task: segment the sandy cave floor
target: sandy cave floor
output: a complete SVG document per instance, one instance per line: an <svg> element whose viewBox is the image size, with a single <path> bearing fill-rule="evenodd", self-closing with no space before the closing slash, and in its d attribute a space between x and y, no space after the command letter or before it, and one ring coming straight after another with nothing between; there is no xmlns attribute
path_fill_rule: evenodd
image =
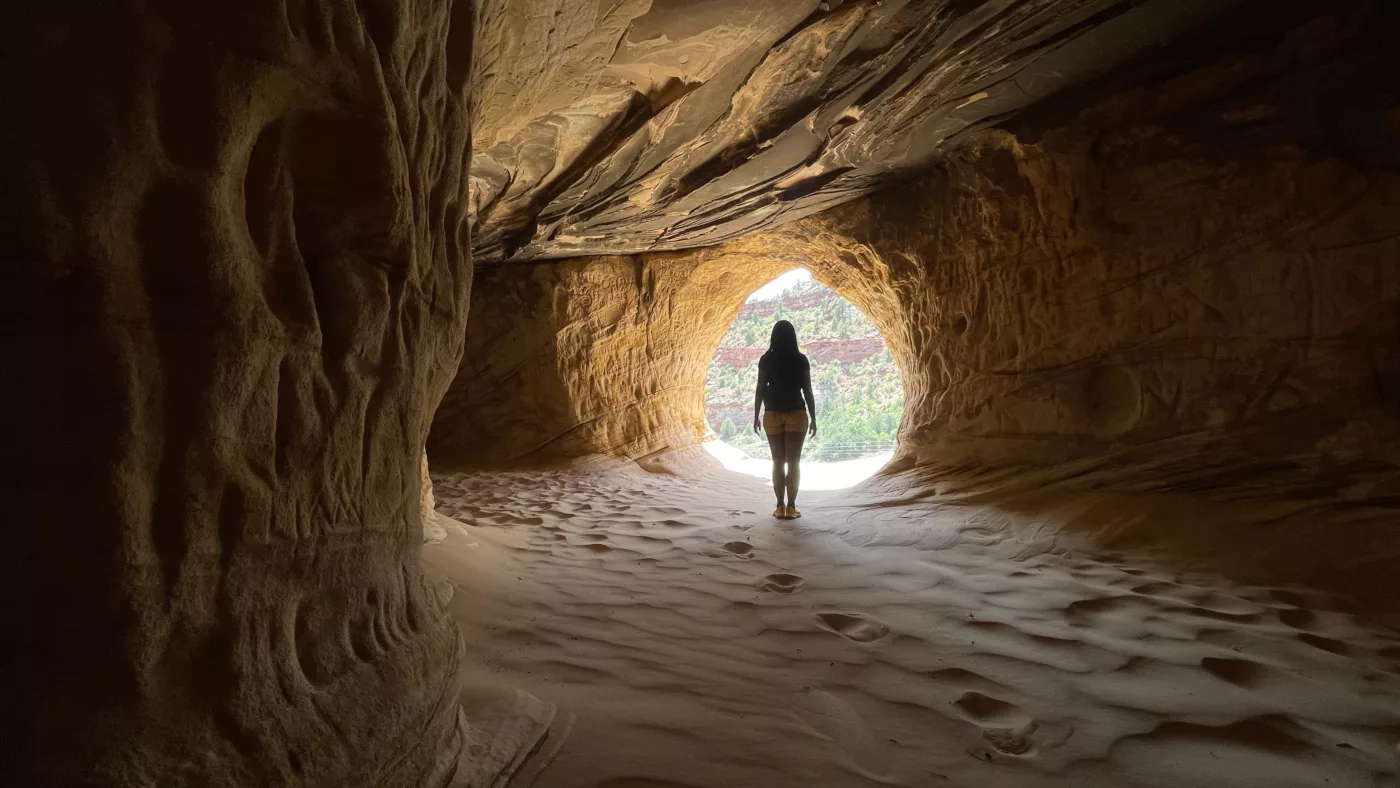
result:
<svg viewBox="0 0 1400 788"><path fill-rule="evenodd" d="M1242 587L1207 574L1165 570L1145 559L1042 551L1021 542L1015 516L988 507L911 505L871 491L804 494L802 520L772 520L770 492L759 480L727 473L697 481L614 470L606 473L523 473L437 476L438 510L468 525L424 550L429 572L456 586L450 607L465 632L469 682L510 684L558 705L577 721L537 787L723 786L1202 786L1373 786L1393 784L1400 733L1400 636L1332 608L1325 596L1301 589Z"/></svg>

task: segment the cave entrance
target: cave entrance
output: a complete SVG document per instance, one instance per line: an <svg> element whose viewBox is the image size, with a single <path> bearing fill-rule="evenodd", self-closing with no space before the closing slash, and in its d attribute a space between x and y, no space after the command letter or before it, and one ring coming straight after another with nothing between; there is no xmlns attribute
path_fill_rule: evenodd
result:
<svg viewBox="0 0 1400 788"><path fill-rule="evenodd" d="M752 431L752 411L758 359L766 351L773 323L785 319L794 324L802 351L811 361L811 375L818 413L818 435L803 446L802 489L827 490L847 488L874 475L893 457L904 404L904 392L899 368L879 331L859 309L800 267L780 275L751 294L722 340L708 371L705 393L705 411L710 433L704 447L728 469L768 480L772 469L767 440Z"/></svg>

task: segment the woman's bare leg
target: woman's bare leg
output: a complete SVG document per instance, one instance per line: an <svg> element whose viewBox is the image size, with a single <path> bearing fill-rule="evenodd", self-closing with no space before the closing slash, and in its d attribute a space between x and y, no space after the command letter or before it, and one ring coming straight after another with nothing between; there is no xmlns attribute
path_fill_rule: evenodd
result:
<svg viewBox="0 0 1400 788"><path fill-rule="evenodd" d="M783 433L767 435L773 462L772 475L772 481L778 506L784 506L783 497L786 484L786 477L784 469L785 461L785 437Z"/></svg>
<svg viewBox="0 0 1400 788"><path fill-rule="evenodd" d="M783 435L784 443L783 455L787 464L785 483L787 506L794 506L799 489L800 477L800 457L806 436L804 432L787 432Z"/></svg>

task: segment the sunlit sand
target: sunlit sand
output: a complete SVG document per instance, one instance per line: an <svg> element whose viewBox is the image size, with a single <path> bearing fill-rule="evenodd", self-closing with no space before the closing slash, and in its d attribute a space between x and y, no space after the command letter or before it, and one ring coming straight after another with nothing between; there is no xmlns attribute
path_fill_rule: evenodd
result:
<svg viewBox="0 0 1400 788"><path fill-rule="evenodd" d="M440 511L462 522L423 554L465 636L464 680L469 686L505 683L557 707L553 756L533 788L940 788L1367 788L1387 784L1400 717L1400 640L1303 589L1249 586L1155 562L1149 556L1068 549L1035 535L1055 529L1052 520L949 499L910 502L910 490L890 480L808 498L800 520L772 519L770 490L760 480L722 471L698 480L631 471L447 475L436 478Z"/></svg>
<svg viewBox="0 0 1400 788"><path fill-rule="evenodd" d="M839 462L816 462L802 461L801 466L801 490L824 491L846 489L870 478L889 462L893 455L891 451L874 456ZM706 451L723 465L726 470L767 480L771 477L771 460L767 457L755 457L723 441L713 440L703 444Z"/></svg>

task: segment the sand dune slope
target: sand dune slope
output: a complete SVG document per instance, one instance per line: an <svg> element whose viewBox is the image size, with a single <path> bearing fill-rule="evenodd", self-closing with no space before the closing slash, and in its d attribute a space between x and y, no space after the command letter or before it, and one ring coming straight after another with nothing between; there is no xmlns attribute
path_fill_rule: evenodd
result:
<svg viewBox="0 0 1400 788"><path fill-rule="evenodd" d="M515 685L577 716L569 739L535 784L543 788L675 786L1108 786L1128 788L1378 786L1393 781L1400 724L1400 637L1335 609L1324 596L1303 589L1243 587L1213 576L1172 571L1139 558L1038 551L1014 515L988 507L891 504L833 492L804 502L802 520L775 521L762 483L728 473L697 481L627 472L500 474L437 477L439 509L469 526L424 549L429 570L457 586L450 606L466 632L471 681Z"/></svg>

